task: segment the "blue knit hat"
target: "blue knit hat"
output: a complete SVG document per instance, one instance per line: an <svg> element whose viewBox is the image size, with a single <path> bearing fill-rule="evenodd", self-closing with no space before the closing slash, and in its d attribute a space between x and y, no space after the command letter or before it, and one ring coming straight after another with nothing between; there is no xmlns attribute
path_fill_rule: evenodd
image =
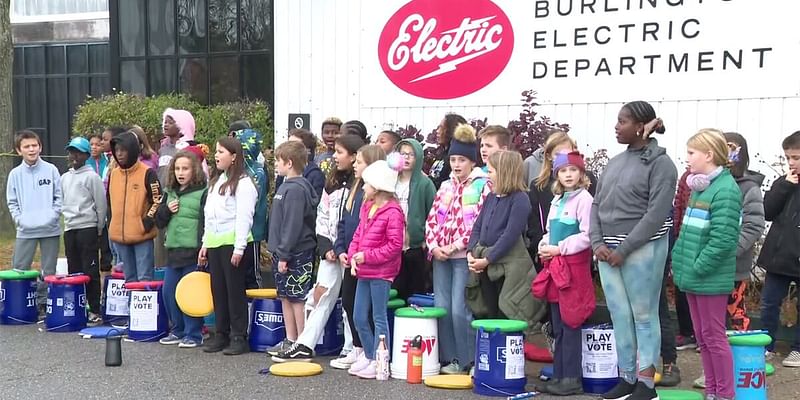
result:
<svg viewBox="0 0 800 400"><path fill-rule="evenodd" d="M463 156L474 162L477 162L478 149L475 130L470 124L459 124L455 130L450 145L448 156L458 155Z"/></svg>

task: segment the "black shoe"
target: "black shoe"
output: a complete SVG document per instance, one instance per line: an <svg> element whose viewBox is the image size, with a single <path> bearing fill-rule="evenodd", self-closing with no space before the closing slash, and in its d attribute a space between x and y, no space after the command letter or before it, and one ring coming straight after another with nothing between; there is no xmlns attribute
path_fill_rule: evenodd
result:
<svg viewBox="0 0 800 400"><path fill-rule="evenodd" d="M569 396L582 394L584 393L582 385L582 382L580 378L564 378L557 383L552 385L549 385L548 388L551 394L558 396Z"/></svg>
<svg viewBox="0 0 800 400"><path fill-rule="evenodd" d="M285 351L280 352L276 355L271 358L274 362L280 363L289 361L306 362L310 362L313 357L313 350L302 344L298 342L294 342L290 348Z"/></svg>
<svg viewBox="0 0 800 400"><path fill-rule="evenodd" d="M654 400L659 398L657 392L654 388L648 388L646 384L641 381L637 383L634 391L628 399L629 400Z"/></svg>
<svg viewBox="0 0 800 400"><path fill-rule="evenodd" d="M207 353L215 353L223 350L228 347L229 343L229 338L224 335L215 335L209 340L208 340L204 346L203 351Z"/></svg>
<svg viewBox="0 0 800 400"><path fill-rule="evenodd" d="M625 400L629 398L632 394L636 388L636 385L629 383L623 379L620 378L618 384L608 392L603 395L603 400Z"/></svg>
<svg viewBox="0 0 800 400"><path fill-rule="evenodd" d="M666 387L673 387L679 385L681 381L680 369L678 368L676 364L664 364L662 368L661 379L658 385Z"/></svg>
<svg viewBox="0 0 800 400"><path fill-rule="evenodd" d="M550 387L555 385L559 383L561 379L551 379L551 380L540 382L535 385L535 391L542 393L551 393L550 391Z"/></svg>
<svg viewBox="0 0 800 400"><path fill-rule="evenodd" d="M275 356L279 353L286 351L290 348L293 343L290 339L283 339L282 341L271 347L266 350L266 354L269 356Z"/></svg>
<svg viewBox="0 0 800 400"><path fill-rule="evenodd" d="M223 350L223 355L239 355L251 352L250 351L249 344L244 336L236 336L232 338L229 346Z"/></svg>

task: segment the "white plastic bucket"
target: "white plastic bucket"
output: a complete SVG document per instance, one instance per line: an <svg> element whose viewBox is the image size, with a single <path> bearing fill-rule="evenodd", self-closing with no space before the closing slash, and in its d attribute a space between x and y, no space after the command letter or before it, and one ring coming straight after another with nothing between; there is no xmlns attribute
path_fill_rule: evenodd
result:
<svg viewBox="0 0 800 400"><path fill-rule="evenodd" d="M425 377L438 375L440 370L438 334L438 321L436 317L430 318L409 318L396 315L394 322L394 331L391 338L393 343L392 349L391 368L391 377L397 379L406 379L407 373L407 356L409 344L417 335L422 335L422 347L423 355L422 376Z"/></svg>

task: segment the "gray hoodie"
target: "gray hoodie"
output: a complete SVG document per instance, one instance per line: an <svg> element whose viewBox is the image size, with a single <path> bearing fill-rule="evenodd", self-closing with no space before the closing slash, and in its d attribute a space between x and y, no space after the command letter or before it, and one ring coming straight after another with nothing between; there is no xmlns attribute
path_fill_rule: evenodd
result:
<svg viewBox="0 0 800 400"><path fill-rule="evenodd" d="M533 154L524 160L523 171L524 181L528 184L540 174L542 166L544 162L544 148L540 148L535 150Z"/></svg>
<svg viewBox="0 0 800 400"><path fill-rule="evenodd" d="M62 204L61 177L58 170L54 165L39 158L34 164L30 165L23 161L9 173L7 180L7 205L16 227L16 238L23 239L57 237L61 235L61 228L59 222L62 210Z"/></svg>
<svg viewBox="0 0 800 400"><path fill-rule="evenodd" d="M72 168L61 177L61 184L63 195L62 211L64 219L65 231L96 227L99 233L104 228L107 210L106 195L102 181L90 166L85 165L76 170Z"/></svg>
<svg viewBox="0 0 800 400"><path fill-rule="evenodd" d="M753 263L754 244L762 237L765 229L765 214L761 186L765 177L761 174L752 171L748 171L741 177L735 179L742 194L742 206L741 227L736 256L737 256L735 280L738 281L749 280Z"/></svg>
<svg viewBox="0 0 800 400"><path fill-rule="evenodd" d="M671 225L669 218L676 190L677 176L676 167L664 148L659 147L656 139L651 138L645 147L638 149L628 149L609 160L606 168L599 181L592 207L590 236L593 250L604 244L615 248L624 258L651 240L666 235Z"/></svg>
<svg viewBox="0 0 800 400"><path fill-rule="evenodd" d="M306 178L301 176L284 180L277 190L273 199L269 222L268 250L281 261L289 261L294 254L308 250L316 249L316 211L319 200L314 189Z"/></svg>

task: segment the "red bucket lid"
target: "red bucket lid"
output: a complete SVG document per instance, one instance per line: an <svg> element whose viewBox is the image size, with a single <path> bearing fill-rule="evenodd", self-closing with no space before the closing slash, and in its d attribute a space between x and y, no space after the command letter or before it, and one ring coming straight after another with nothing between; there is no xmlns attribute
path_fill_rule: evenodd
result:
<svg viewBox="0 0 800 400"><path fill-rule="evenodd" d="M76 285L85 284L90 281L90 277L86 275L80 274L75 275L62 276L54 275L50 275L45 277L45 282L56 285Z"/></svg>
<svg viewBox="0 0 800 400"><path fill-rule="evenodd" d="M112 279L124 279L125 277L123 272L115 272L117 271L113 272L110 275Z"/></svg>
<svg viewBox="0 0 800 400"><path fill-rule="evenodd" d="M138 282L126 282L123 287L127 290L151 290L160 289L163 285L163 281L142 281Z"/></svg>

